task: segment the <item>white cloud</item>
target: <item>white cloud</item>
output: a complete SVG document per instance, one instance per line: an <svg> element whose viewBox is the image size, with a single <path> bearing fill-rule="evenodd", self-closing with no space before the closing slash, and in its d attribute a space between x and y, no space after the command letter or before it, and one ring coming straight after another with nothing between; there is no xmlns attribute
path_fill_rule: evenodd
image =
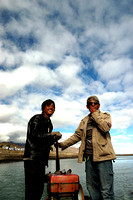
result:
<svg viewBox="0 0 133 200"><path fill-rule="evenodd" d="M111 115L112 113L113 128L116 129L125 129L132 125L133 114L133 110L131 107L130 111L128 108L126 109L119 110L119 106L118 109L115 111L116 110L112 111ZM128 109L128 113L127 111Z"/></svg>
<svg viewBox="0 0 133 200"><path fill-rule="evenodd" d="M1 98L15 94L17 91L23 89L23 87L33 82L36 77L36 70L33 69L28 66L22 66L12 71L0 71L0 82Z"/></svg>
<svg viewBox="0 0 133 200"><path fill-rule="evenodd" d="M86 109L85 105L83 105L79 102L77 101L76 103L75 99L73 102L71 99L67 100L64 100L60 98L58 98L58 102L56 99L57 104L56 102L56 108L57 106L53 119L53 121L55 125L55 128L60 127L60 128L75 127L79 123L82 118L83 116L84 118L84 112L88 109Z"/></svg>
<svg viewBox="0 0 133 200"><path fill-rule="evenodd" d="M12 11L16 11L20 8L27 8L29 1L25 1L25 0L24 1L20 3L19 1L15 0L12 2L9 0L1 0L1 8L4 9L8 9Z"/></svg>
<svg viewBox="0 0 133 200"><path fill-rule="evenodd" d="M16 108L18 107L14 107L10 105L0 105L0 113L1 113L0 117L0 121L5 123L6 122L11 121L12 115L13 117L16 113L17 114L18 109Z"/></svg>
<svg viewBox="0 0 133 200"><path fill-rule="evenodd" d="M106 60L102 61L95 61L95 68L97 71L99 75L102 80L109 81L113 79L119 78L119 80L121 76L123 77L128 72L132 70L132 63L130 59L126 58L119 58L121 59L110 60L104 61Z"/></svg>
<svg viewBox="0 0 133 200"><path fill-rule="evenodd" d="M125 141L127 142L119 143L119 142L115 144L114 145L114 149L117 155L118 154L133 154L132 147L132 141L129 142Z"/></svg>
<svg viewBox="0 0 133 200"><path fill-rule="evenodd" d="M4 141L13 140L13 139L18 142L19 142L19 137L23 137L23 139L25 138L23 136L25 133L26 132L24 127L20 127L22 126L20 125L17 124L17 125L10 123L3 123L5 124L0 124L1 133L0 134L0 141ZM14 136L15 133L15 138ZM24 142L24 140L22 141Z"/></svg>
<svg viewBox="0 0 133 200"><path fill-rule="evenodd" d="M133 140L132 136L125 134L123 135L121 135L113 136L112 139L113 146L116 154L133 154L133 150L132 145Z"/></svg>
<svg viewBox="0 0 133 200"><path fill-rule="evenodd" d="M0 94L1 104L0 108L1 116L1 128L0 135L4 141L16 137L17 140L25 141L27 123L31 116L40 112L40 105L46 99L50 98L56 101L56 110L52 120L55 128L64 129L63 139L70 135L78 125L80 121L88 112L86 108L86 100L89 95L97 95L101 103L101 110L110 112L112 117L113 129L120 130L124 130L133 126L132 120L133 116L132 104L133 100L133 83L132 78L133 72L132 63L132 25L133 19L131 11L131 1L120 2L118 7L116 2L112 3L111 1L102 0L101 5L96 1L78 1L74 2L64 1L46 1L44 0L40 2L27 0L22 2L15 0L12 2L8 0L1 0L1 8L3 20L0 27L0 89ZM115 149L119 142L117 141ZM121 140L125 140L124 136Z"/></svg>

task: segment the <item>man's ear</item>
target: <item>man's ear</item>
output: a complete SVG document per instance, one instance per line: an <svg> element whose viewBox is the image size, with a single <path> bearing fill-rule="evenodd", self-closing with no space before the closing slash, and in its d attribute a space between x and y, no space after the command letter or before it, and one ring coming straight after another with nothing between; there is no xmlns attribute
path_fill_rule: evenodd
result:
<svg viewBox="0 0 133 200"><path fill-rule="evenodd" d="M88 105L86 105L86 108L89 109Z"/></svg>

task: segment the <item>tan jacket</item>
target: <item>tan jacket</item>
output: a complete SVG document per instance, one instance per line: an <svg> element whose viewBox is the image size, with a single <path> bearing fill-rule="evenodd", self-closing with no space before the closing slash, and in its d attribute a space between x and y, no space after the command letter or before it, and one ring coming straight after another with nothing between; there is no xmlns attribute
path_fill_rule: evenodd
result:
<svg viewBox="0 0 133 200"><path fill-rule="evenodd" d="M99 161L112 160L116 158L111 141L111 137L110 136L109 131L111 127L111 118L109 113L103 113L99 110L95 111L97 112L92 113L92 118L96 123L96 124L93 129L92 134L93 153L93 160L95 161ZM82 119L78 127L73 135L69 138L63 142L61 144L62 150L63 150L72 145L80 141L81 139L81 145L79 149L78 160L79 164L80 163L83 161L83 157L85 148L86 132L87 125L88 119L89 116L87 115L86 117Z"/></svg>

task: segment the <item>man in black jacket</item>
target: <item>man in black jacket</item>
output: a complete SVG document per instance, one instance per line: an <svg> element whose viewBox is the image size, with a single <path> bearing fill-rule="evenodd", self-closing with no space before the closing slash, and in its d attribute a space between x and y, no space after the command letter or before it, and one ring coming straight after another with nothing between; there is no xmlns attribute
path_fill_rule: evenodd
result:
<svg viewBox="0 0 133 200"><path fill-rule="evenodd" d="M49 157L50 147L55 141L61 138L61 134L60 133L56 134L51 133L53 129L53 126L50 119L55 110L55 103L50 98L42 103L42 114L38 114L32 117L29 122L28 125L27 134L27 138L25 148L24 157L25 179L25 200L40 200L42 196L44 187L45 167L46 166L48 166L48 161Z"/></svg>

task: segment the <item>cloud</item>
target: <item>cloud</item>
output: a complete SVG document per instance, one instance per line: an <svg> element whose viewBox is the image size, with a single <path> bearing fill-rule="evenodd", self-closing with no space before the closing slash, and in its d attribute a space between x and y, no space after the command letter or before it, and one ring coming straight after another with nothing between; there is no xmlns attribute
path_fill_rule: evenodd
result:
<svg viewBox="0 0 133 200"><path fill-rule="evenodd" d="M130 141L133 141L133 137L131 135L123 134L125 135L121 135L113 136L112 138L113 146L115 150L116 154L131 154L133 153L132 148L132 142Z"/></svg>
<svg viewBox="0 0 133 200"><path fill-rule="evenodd" d="M1 0L0 16L1 20L0 25L0 101L0 107L1 117L0 115L1 129L0 134L1 140L7 140L25 141L26 135L26 129L28 121L33 115L40 112L41 103L46 99L51 98L56 102L56 110L52 118L55 130L59 130L63 132L63 137L65 139L73 133L77 127L81 119L89 113L86 107L86 99L91 95L97 95L101 103L101 110L110 112L112 117L113 131L118 132L122 130L126 131L128 128L133 126L132 120L133 114L133 83L132 78L133 72L132 63L133 65L132 54L132 24L133 20L132 11L132 4L130 0L124 1L110 1L102 0L100 6L98 0L90 1L86 0L82 1L56 1L52 0L48 1L32 1L27 0L22 2L15 0L12 2L8 0ZM127 145L132 144L132 141L127 141ZM116 134L112 132L112 138ZM125 141L124 136L120 140ZM116 146L120 142L117 140Z"/></svg>
<svg viewBox="0 0 133 200"><path fill-rule="evenodd" d="M113 80L119 77L119 78L125 76L125 73L131 71L129 72L133 73L132 70L132 63L131 59L125 58L119 58L121 59L112 60L108 60L103 62L99 61L95 61L95 67L98 72L98 73L102 80L107 81L109 81L113 79Z"/></svg>
<svg viewBox="0 0 133 200"><path fill-rule="evenodd" d="M16 114L17 112L17 107L14 107L10 105L0 105L0 109L1 113L0 117L0 121L5 123L6 122L11 120L12 116Z"/></svg>
<svg viewBox="0 0 133 200"><path fill-rule="evenodd" d="M5 124L1 124L1 128L0 141L9 141L13 140L19 142L24 142L25 136L24 138L25 131L24 127L18 126L20 125L16 125L9 123L3 123ZM23 141L20 141L21 136L23 136L22 139L23 137Z"/></svg>
<svg viewBox="0 0 133 200"><path fill-rule="evenodd" d="M55 69L50 69L49 67L41 65L24 65L11 71L0 71L0 84L1 82L0 88L2 92L1 94L1 98L15 94L18 90L22 90L23 89L27 86L34 85L34 87L38 87L42 88L47 87L47 89L53 87L65 88L65 93L72 93L70 92L77 93L83 93L84 91L84 87L82 83L82 80L78 77L80 72L82 71L81 66L81 61L70 56L65 58L61 65L60 65ZM74 82L75 84L72 83ZM75 86L76 83L76 88Z"/></svg>
<svg viewBox="0 0 133 200"><path fill-rule="evenodd" d="M34 79L36 77L35 70L34 71L32 67L32 77L31 75L31 71L30 67L26 66L19 66L21 67L17 68L12 71L0 71L0 89L2 93L1 94L1 98L15 94L17 91L21 89L25 86L31 83Z"/></svg>

